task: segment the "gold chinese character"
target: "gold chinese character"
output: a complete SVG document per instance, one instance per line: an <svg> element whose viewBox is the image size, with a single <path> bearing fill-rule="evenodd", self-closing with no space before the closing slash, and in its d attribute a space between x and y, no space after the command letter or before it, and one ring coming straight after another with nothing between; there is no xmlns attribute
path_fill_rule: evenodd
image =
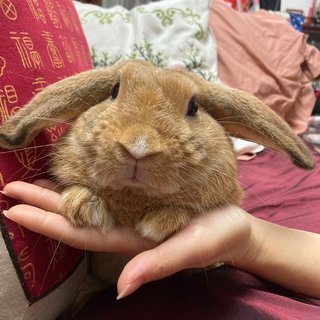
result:
<svg viewBox="0 0 320 320"><path fill-rule="evenodd" d="M10 20L16 20L17 18L17 11L15 7L11 1L12 0L0 0L0 7L4 15Z"/></svg>
<svg viewBox="0 0 320 320"><path fill-rule="evenodd" d="M59 6L60 13L63 19L65 25L69 30L73 31L73 26L68 14L65 7L62 6L58 3L60 2L57 2L58 8Z"/></svg>
<svg viewBox="0 0 320 320"><path fill-rule="evenodd" d="M39 69L43 68L43 63L41 57L37 51L34 48L33 42L31 38L27 32L19 32L21 33L14 32L10 32L10 35L11 39L15 41L15 44L20 56L22 64L25 69Z"/></svg>
<svg viewBox="0 0 320 320"><path fill-rule="evenodd" d="M56 46L53 40L53 38L50 32L43 31L42 36L46 39L47 43L47 50L52 66L57 69L64 68L65 65L59 50Z"/></svg>
<svg viewBox="0 0 320 320"><path fill-rule="evenodd" d="M21 180L22 179L27 176L30 172L37 172L42 169L41 168L37 162L38 156L38 150L39 146L36 145L34 140L32 143L27 147L29 148L22 149L14 152L16 158L23 167L23 168L27 169L25 173L21 176Z"/></svg>
<svg viewBox="0 0 320 320"><path fill-rule="evenodd" d="M4 92L0 88L0 113L1 121L4 122L10 117L9 112L7 107L7 103Z"/></svg>
<svg viewBox="0 0 320 320"><path fill-rule="evenodd" d="M55 28L62 28L62 25L59 17L55 9L53 2L50 0L43 0L50 19L52 22Z"/></svg>
<svg viewBox="0 0 320 320"><path fill-rule="evenodd" d="M0 77L2 77L4 73L4 70L6 66L6 61L1 55L0 57Z"/></svg>
<svg viewBox="0 0 320 320"><path fill-rule="evenodd" d="M46 129L46 131L50 133L51 136L51 140L54 142L58 140L65 131L64 127L60 125L56 125Z"/></svg>
<svg viewBox="0 0 320 320"><path fill-rule="evenodd" d="M2 120L3 121L7 120L10 116L8 108L8 104L14 104L18 102L19 100L15 87L12 85L5 85L2 90L1 88L0 91L0 116Z"/></svg>
<svg viewBox="0 0 320 320"><path fill-rule="evenodd" d="M78 41L74 38L72 38L72 41L71 41L78 61L81 61L82 59L81 55Z"/></svg>
<svg viewBox="0 0 320 320"><path fill-rule="evenodd" d="M38 79L37 77L33 83L32 81L32 84L34 88L33 92L32 90L33 95L34 95L43 90L48 84L48 82L42 77L38 77Z"/></svg>
<svg viewBox="0 0 320 320"><path fill-rule="evenodd" d="M66 36L62 36L60 35L61 42L66 54L67 59L69 63L74 63L75 59L74 54L73 54L71 46Z"/></svg>
<svg viewBox="0 0 320 320"><path fill-rule="evenodd" d="M80 33L81 31L80 24L79 26L79 21L76 19L77 17L71 9L69 6L68 10L69 12L69 16L72 21L73 25L74 28L77 33Z"/></svg>
<svg viewBox="0 0 320 320"><path fill-rule="evenodd" d="M17 103L19 100L15 87L12 85L5 85L4 88L4 92L8 102L11 104Z"/></svg>
<svg viewBox="0 0 320 320"><path fill-rule="evenodd" d="M20 263L25 262L29 259L28 246L25 246L19 253L17 257L18 258L18 262Z"/></svg>
<svg viewBox="0 0 320 320"><path fill-rule="evenodd" d="M39 7L38 1L36 0L26 0L27 3L32 13L32 14L37 21L40 21L46 24L46 20L45 16L43 12Z"/></svg>
<svg viewBox="0 0 320 320"><path fill-rule="evenodd" d="M36 271L34 265L30 262L21 267L21 270L24 276L24 279L27 280L31 280L31 287L33 287L35 283L36 273Z"/></svg>

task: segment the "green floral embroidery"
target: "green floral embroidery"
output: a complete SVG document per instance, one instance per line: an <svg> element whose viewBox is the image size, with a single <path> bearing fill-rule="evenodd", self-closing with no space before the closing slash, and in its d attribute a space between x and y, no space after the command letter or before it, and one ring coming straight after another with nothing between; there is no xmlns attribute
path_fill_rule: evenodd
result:
<svg viewBox="0 0 320 320"><path fill-rule="evenodd" d="M161 25L164 27L169 27L173 25L175 16L179 14L189 25L194 25L196 29L195 37L200 40L204 37L204 31L202 26L200 22L200 15L196 13L190 8L183 9L173 8L169 8L165 10L158 9L151 11L147 11L146 7L141 6L136 9L141 14L152 14L156 16L160 21ZM116 16L120 17L124 23L129 23L132 21L132 17L129 13L113 12L89 11L81 17L81 21L84 25L88 23L87 18L92 15L95 16L100 24L111 24Z"/></svg>
<svg viewBox="0 0 320 320"><path fill-rule="evenodd" d="M155 51L151 43L146 40L141 44L134 44L132 49L130 53L124 56L120 55L111 56L109 52L102 51L98 52L95 47L96 46L91 46L90 50L91 52L91 56L94 66L97 67L109 66L126 59L139 59L147 61L158 67L168 67L168 57L161 51L155 52Z"/></svg>
<svg viewBox="0 0 320 320"><path fill-rule="evenodd" d="M153 49L153 44L149 42L145 39L142 44L134 44L132 49L130 53L125 55L113 55L111 56L109 52L102 51L98 52L94 46L91 47L91 54L94 66L99 67L109 66L126 59L140 59L145 60L149 62L158 67L166 68L170 66L169 57L161 51L157 51ZM217 73L210 71L208 66L204 57L200 55L200 50L195 46L193 42L190 42L182 51L182 62L188 70L192 71L197 73L207 80L213 82L217 82Z"/></svg>
<svg viewBox="0 0 320 320"><path fill-rule="evenodd" d="M107 12L95 11L92 11L88 12L81 17L81 21L83 24L87 24L88 22L86 18L91 15L95 16L98 20L99 23L103 25L104 24L110 24L113 22L113 18L116 16L119 16L125 23L129 23L131 22L131 18L130 14L125 14L121 12Z"/></svg>
<svg viewBox="0 0 320 320"><path fill-rule="evenodd" d="M160 21L162 26L165 27L173 25L174 21L174 18L176 14L180 14L182 17L188 24L193 25L198 29L195 35L195 36L198 40L202 39L204 35L204 31L202 25L198 22L200 19L200 15L196 13L189 8L187 8L184 10L176 8L169 8L165 10L157 9L153 11L147 11L145 7L140 7L136 9L141 13L144 14L148 13L155 14L155 15Z"/></svg>
<svg viewBox="0 0 320 320"><path fill-rule="evenodd" d="M158 67L166 67L168 64L168 57L161 51L155 52L151 43L150 43L145 39L143 43L144 44L134 44L132 52L128 55L128 58L133 59L142 59L150 62L154 65Z"/></svg>
<svg viewBox="0 0 320 320"><path fill-rule="evenodd" d="M109 52L101 51L98 53L95 47L93 45L90 49L91 55L94 67L103 67L112 65L124 59L123 58L121 55L119 55L111 56Z"/></svg>
<svg viewBox="0 0 320 320"><path fill-rule="evenodd" d="M204 78L209 81L215 82L218 80L216 72L214 72L210 71L208 66L204 57L200 55L200 49L195 46L193 42L189 42L187 47L185 47L182 54L183 54L183 62L188 70L195 72L199 74Z"/></svg>

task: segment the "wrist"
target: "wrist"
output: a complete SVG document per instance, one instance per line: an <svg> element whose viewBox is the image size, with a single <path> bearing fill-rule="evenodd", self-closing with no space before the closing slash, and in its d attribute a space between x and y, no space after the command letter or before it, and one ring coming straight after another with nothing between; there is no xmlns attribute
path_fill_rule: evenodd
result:
<svg viewBox="0 0 320 320"><path fill-rule="evenodd" d="M320 246L320 235L313 233L285 227L256 218L248 214L248 219L251 230L250 234L245 242L241 243L241 249L235 253L233 261L227 263L252 273L287 288L319 299L320 295L320 278L319 274L320 256L317 250Z"/></svg>
<svg viewBox="0 0 320 320"><path fill-rule="evenodd" d="M261 219L256 218L243 210L242 211L244 215L245 213L248 224L249 231L247 232L247 236L239 242L238 247L231 258L232 260L226 263L249 271L252 268L260 261L263 256L265 251L264 244L264 231L261 225Z"/></svg>

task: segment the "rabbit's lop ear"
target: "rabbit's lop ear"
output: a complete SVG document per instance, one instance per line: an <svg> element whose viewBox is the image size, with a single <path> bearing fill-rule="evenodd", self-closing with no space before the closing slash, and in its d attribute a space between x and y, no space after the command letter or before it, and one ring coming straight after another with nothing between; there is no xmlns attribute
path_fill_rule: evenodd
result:
<svg viewBox="0 0 320 320"><path fill-rule="evenodd" d="M78 74L62 80L47 87L33 98L25 107L20 110L0 127L0 147L8 149L12 149L25 146L42 130L55 124L72 120L91 107L106 99L110 94L118 68L117 66L112 66L107 68L92 70Z"/></svg>
<svg viewBox="0 0 320 320"><path fill-rule="evenodd" d="M303 144L286 123L274 112L257 98L239 90L229 88L225 86L216 84L206 84L204 90L199 97L200 102L211 116L217 120L231 135L253 141L279 151L284 151L295 165L303 169L314 169L315 162L307 147Z"/></svg>

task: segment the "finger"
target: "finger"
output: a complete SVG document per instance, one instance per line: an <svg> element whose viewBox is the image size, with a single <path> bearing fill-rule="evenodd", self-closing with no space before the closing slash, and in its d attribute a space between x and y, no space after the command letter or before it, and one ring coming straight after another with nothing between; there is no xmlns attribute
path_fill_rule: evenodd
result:
<svg viewBox="0 0 320 320"><path fill-rule="evenodd" d="M149 282L160 279L173 274L179 271L190 268L204 268L215 263L228 261L233 255L233 247L239 246L239 242L244 241L250 232L250 228L243 221L243 214L241 208L231 207L205 214L193 219L185 228L154 249L143 252L132 259L125 267L118 281L118 300L132 293L143 284Z"/></svg>
<svg viewBox="0 0 320 320"><path fill-rule="evenodd" d="M76 227L69 222L66 218L60 215L27 205L18 205L9 209L4 215L11 220L16 222L30 230L44 235L48 237L67 244L75 248L103 252L118 252L130 255L134 255L151 248L155 245L150 241L141 238L132 230L121 228L113 228L105 233L101 233L98 229L87 227Z"/></svg>
<svg viewBox="0 0 320 320"><path fill-rule="evenodd" d="M119 278L118 283L118 299L124 298L135 291L143 284L166 277L184 269L200 267L206 267L209 261L205 261L202 252L207 244L205 243L206 239L199 239L196 232L192 235L188 234L188 232L179 232L179 233L154 249L143 252L135 257L126 265ZM187 233L190 237L186 238Z"/></svg>
<svg viewBox="0 0 320 320"><path fill-rule="evenodd" d="M54 212L58 212L60 208L61 202L61 196L57 193L51 190L32 184L20 181L16 181L6 185L3 190L4 194L15 199L17 199L30 205L36 206L44 210Z"/></svg>

